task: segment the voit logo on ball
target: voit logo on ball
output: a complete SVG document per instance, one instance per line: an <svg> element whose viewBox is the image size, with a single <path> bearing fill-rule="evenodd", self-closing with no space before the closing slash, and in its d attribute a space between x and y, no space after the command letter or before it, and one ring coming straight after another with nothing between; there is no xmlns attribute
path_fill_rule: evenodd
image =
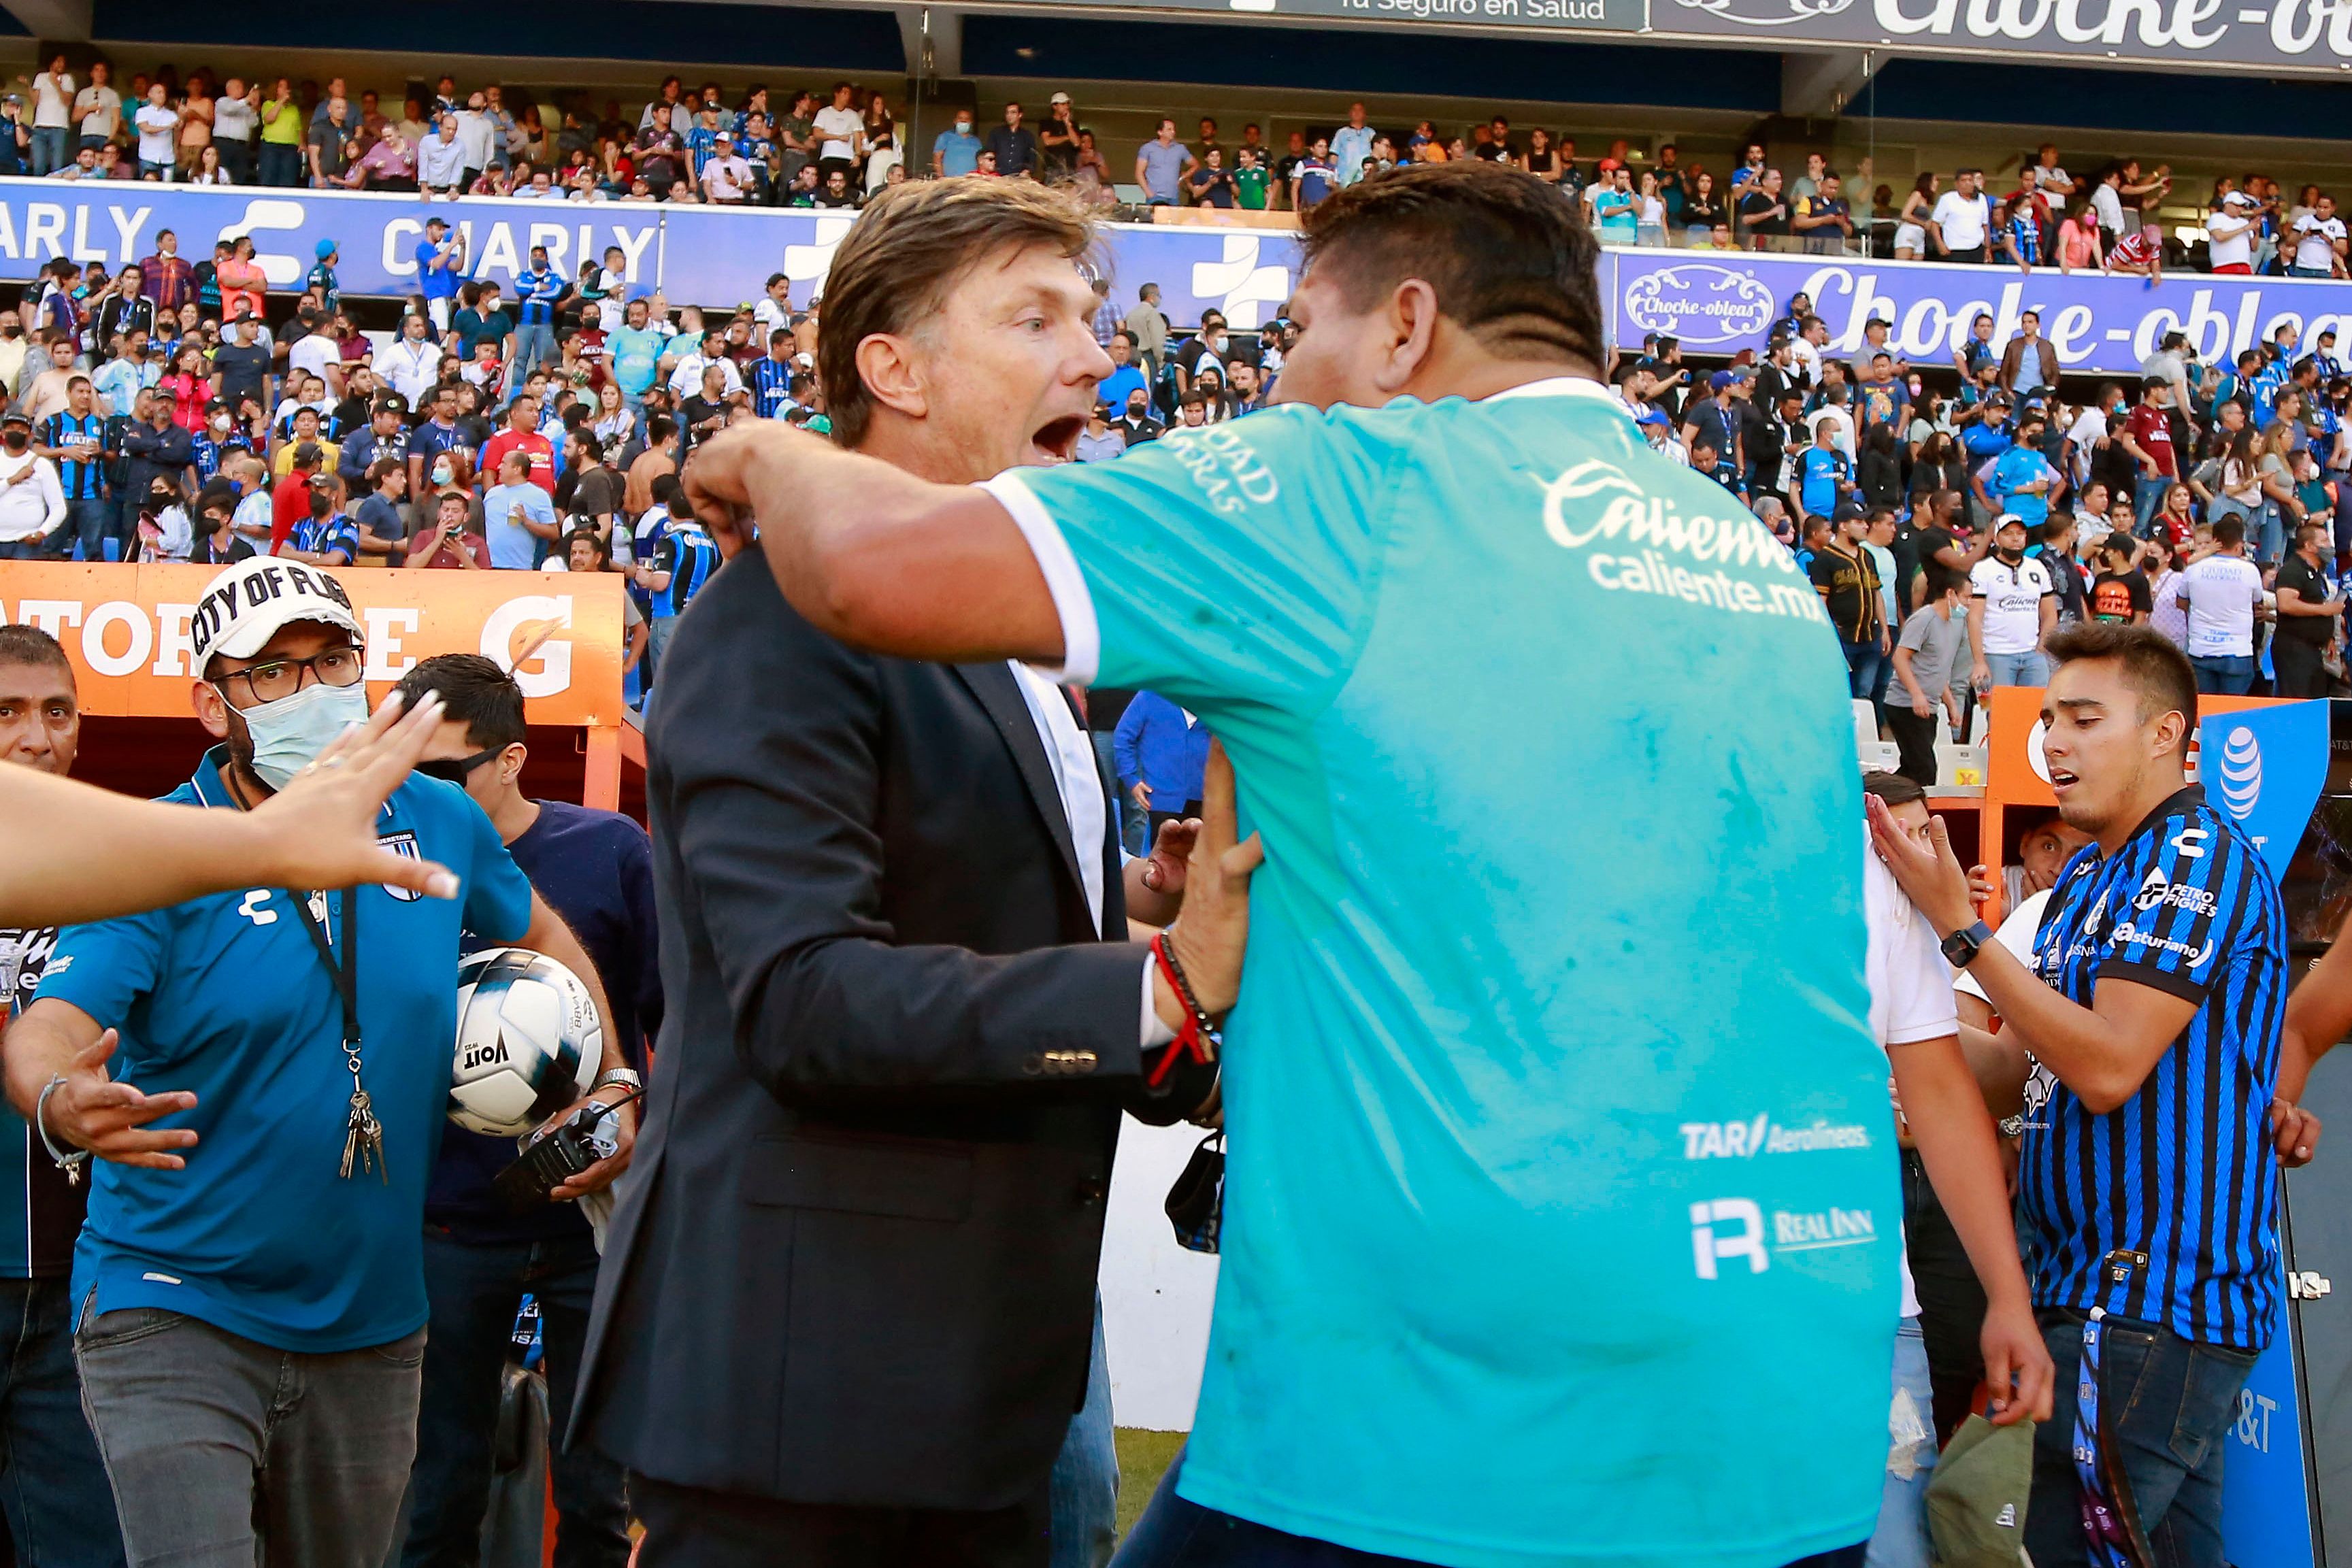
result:
<svg viewBox="0 0 2352 1568"><path fill-rule="evenodd" d="M1633 279L1622 291L1622 309L1626 320L1638 330L1673 335L1688 346L1725 344L1759 337L1769 326L1778 309L1770 289L1751 274L1712 264L1692 262L1660 267Z"/></svg>
<svg viewBox="0 0 2352 1568"><path fill-rule="evenodd" d="M2260 800L2263 785L2263 755L2258 740L2250 728L2241 726L2232 728L2225 739L2217 772L2219 791L2222 803L2233 818L2242 821L2250 817Z"/></svg>

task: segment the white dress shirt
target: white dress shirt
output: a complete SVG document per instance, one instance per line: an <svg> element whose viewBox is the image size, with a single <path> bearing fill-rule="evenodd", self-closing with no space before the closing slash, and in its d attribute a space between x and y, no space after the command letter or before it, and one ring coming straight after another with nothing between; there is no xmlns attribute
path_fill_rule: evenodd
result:
<svg viewBox="0 0 2352 1568"><path fill-rule="evenodd" d="M0 541L17 542L49 533L62 522L67 513L59 477L54 462L28 452L19 458L0 454ZM32 476L16 483L18 476L29 471Z"/></svg>

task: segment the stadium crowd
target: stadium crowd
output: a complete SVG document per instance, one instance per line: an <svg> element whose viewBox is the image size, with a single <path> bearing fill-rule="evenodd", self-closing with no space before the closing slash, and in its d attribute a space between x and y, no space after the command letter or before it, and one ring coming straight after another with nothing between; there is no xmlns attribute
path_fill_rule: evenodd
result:
<svg viewBox="0 0 2352 1568"><path fill-rule="evenodd" d="M2070 174L2053 143L2020 154L1997 181L1980 168L1921 172L1906 193L1874 180L1869 157L1842 174L1824 150L1802 152L1803 169L1777 167L1755 142L1720 172L1664 142L1653 151L1619 137L1586 162L1573 136L1495 116L1459 130L1429 120L1380 128L1358 102L1332 127L1294 130L1276 147L1253 121L1229 142L1209 115L1188 140L1168 118L1132 152L1101 143L1066 90L1051 92L1041 119L1021 102L954 110L953 123L919 148L884 93L844 80L825 89L692 87L672 75L632 115L618 98L536 97L495 82L464 89L449 74L394 103L345 80L228 76L164 65L118 86L103 58L77 72L60 54L0 95L0 174L551 199L855 209L895 181L977 173L1066 185L1089 204L1303 211L1370 173L1415 164L1478 159L1517 168L1559 189L1605 244L1851 254L2159 276L2166 266L2232 273L2345 277L2347 232L2331 196L2306 183L2291 198L2264 172L2216 176L2194 222L2168 230L2158 210L2174 193L2171 168L2123 156Z"/></svg>

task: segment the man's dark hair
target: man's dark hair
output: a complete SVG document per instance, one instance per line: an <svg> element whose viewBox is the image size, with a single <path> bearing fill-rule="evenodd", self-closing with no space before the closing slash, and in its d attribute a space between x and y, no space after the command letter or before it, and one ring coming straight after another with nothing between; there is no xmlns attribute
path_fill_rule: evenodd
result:
<svg viewBox="0 0 2352 1568"><path fill-rule="evenodd" d="M491 660L478 654L456 653L426 657L403 675L397 685L405 711L429 694L438 695L445 703L445 719L465 722L469 744L481 750L525 741L527 737L523 694L510 674Z"/></svg>
<svg viewBox="0 0 2352 1568"><path fill-rule="evenodd" d="M656 414L647 421L646 441L648 445L659 446L673 439L677 433L677 421L669 414Z"/></svg>
<svg viewBox="0 0 2352 1568"><path fill-rule="evenodd" d="M1930 560L1923 567L1925 593L1928 601L1939 599L1954 589L1966 587L1969 580L1966 575L1937 561Z"/></svg>
<svg viewBox="0 0 2352 1568"><path fill-rule="evenodd" d="M602 570L609 567L612 560L611 543L599 530L591 526L583 526L571 531L565 538L565 549L568 555L571 545L584 540L589 543L595 552L598 559L598 570Z"/></svg>
<svg viewBox="0 0 2352 1568"><path fill-rule="evenodd" d="M655 502L667 507L674 499L682 494L682 482L676 473L657 475L648 486L650 496Z"/></svg>
<svg viewBox="0 0 2352 1568"><path fill-rule="evenodd" d="M1884 771L1873 771L1864 774L1863 788L1866 794L1876 796L1890 809L1915 802L1923 802L1927 798L1925 789L1915 780L1902 774Z"/></svg>
<svg viewBox="0 0 2352 1568"><path fill-rule="evenodd" d="M817 349L819 378L826 389L833 439L844 447L856 448L866 435L876 405L856 367L856 351L864 340L877 334L905 335L935 319L947 292L971 268L1017 251L1040 246L1076 262L1093 248L1097 231L1074 197L1032 181L925 181L886 188L867 207L832 258L825 291L824 328Z"/></svg>
<svg viewBox="0 0 2352 1568"><path fill-rule="evenodd" d="M1307 267L1334 278L1353 310L1370 310L1400 282L1416 277L1432 286L1441 311L1494 352L1506 358L1569 358L1597 370L1606 361L1597 278L1598 242L1555 190L1492 162L1467 161L1403 167L1380 180L1349 185L1309 211L1305 237Z"/></svg>
<svg viewBox="0 0 2352 1568"><path fill-rule="evenodd" d="M2151 627L2116 622L2083 622L2060 629L2048 637L2044 646L2054 668L2081 660L2114 660L2119 663L2124 682L2137 696L2137 720L2144 725L2163 713L2178 711L2185 720L2179 750L2184 761L2198 722L2198 692L2194 671L2182 649Z"/></svg>
<svg viewBox="0 0 2352 1568"><path fill-rule="evenodd" d="M2243 520L2235 515L2221 518L2212 525L2212 539L2216 545L2226 549L2242 544L2245 532Z"/></svg>
<svg viewBox="0 0 2352 1568"><path fill-rule="evenodd" d="M69 685L74 683L73 668L68 655L54 636L36 626L22 624L0 625L0 665L53 666L65 672Z"/></svg>

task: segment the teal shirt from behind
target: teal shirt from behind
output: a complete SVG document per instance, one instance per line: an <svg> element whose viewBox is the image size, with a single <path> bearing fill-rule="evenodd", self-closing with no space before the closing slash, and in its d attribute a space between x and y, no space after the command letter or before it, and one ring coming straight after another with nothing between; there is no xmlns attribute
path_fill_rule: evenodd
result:
<svg viewBox="0 0 2352 1568"><path fill-rule="evenodd" d="M1228 1172L1223 1270L1182 1495L1202 1506L1364 1551L1462 1567L1768 1568L1865 1539L1879 1508L1896 1299L1899 1202L1884 1057L1869 1036L1855 828L1861 809L1843 664L1816 596L1783 548L1721 490L1654 456L1605 388L1562 378L1485 400L1319 412L1299 405L1168 437L1114 464L1014 471L988 485L1022 525L1056 595L1073 678L1157 691L1203 716L1234 758L1245 823L1265 836L1242 996L1227 1029Z"/></svg>
<svg viewBox="0 0 2352 1568"><path fill-rule="evenodd" d="M150 1092L194 1091L196 1107L153 1124L199 1132L182 1171L154 1170L93 1160L89 1215L76 1252L73 1284L77 1315L95 1293L95 1312L145 1306L182 1312L267 1346L328 1354L392 1343L427 1321L421 1249L425 1192L445 1125L454 1056L460 927L499 942L518 939L530 924L531 891L481 810L457 787L417 775L395 791L383 810L378 835L388 846L441 862L462 880L459 900L429 899L372 886L359 890L358 981L365 1085L383 1127L389 1176L339 1177L352 1084L343 1051L340 994L302 925L307 916L287 890L257 885L61 933L36 999L62 999L121 1034L111 1074ZM234 810L218 747L169 802ZM340 958L347 892L330 894L330 925Z"/></svg>

